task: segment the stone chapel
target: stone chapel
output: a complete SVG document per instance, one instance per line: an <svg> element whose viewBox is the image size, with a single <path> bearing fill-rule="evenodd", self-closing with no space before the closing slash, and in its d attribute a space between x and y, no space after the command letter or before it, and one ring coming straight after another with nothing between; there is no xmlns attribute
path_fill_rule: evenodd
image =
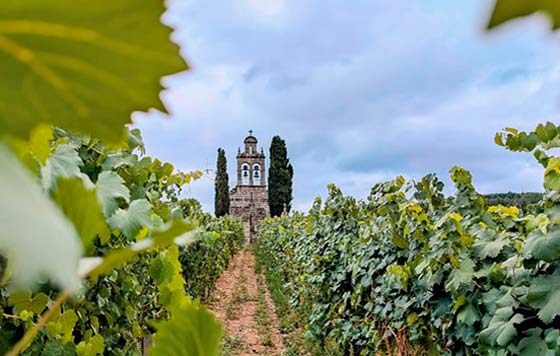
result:
<svg viewBox="0 0 560 356"><path fill-rule="evenodd" d="M270 215L268 201L268 195L266 182L265 155L261 146L260 153L257 148L258 140L253 136L252 131L249 131L249 135L244 139L244 150L238 149L237 160L237 184L230 192L230 216L239 217L243 220L245 237L250 242L255 242L257 237L259 221Z"/></svg>

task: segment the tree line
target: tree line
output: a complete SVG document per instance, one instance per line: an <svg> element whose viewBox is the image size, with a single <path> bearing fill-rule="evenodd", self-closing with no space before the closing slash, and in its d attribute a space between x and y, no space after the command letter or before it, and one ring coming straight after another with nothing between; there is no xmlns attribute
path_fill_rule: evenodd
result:
<svg viewBox="0 0 560 356"><path fill-rule="evenodd" d="M524 210L527 206L532 205L537 203L543 199L543 193L530 192L522 193L506 192L508 193L496 193L483 195L489 206L501 205L506 206L515 206Z"/></svg>

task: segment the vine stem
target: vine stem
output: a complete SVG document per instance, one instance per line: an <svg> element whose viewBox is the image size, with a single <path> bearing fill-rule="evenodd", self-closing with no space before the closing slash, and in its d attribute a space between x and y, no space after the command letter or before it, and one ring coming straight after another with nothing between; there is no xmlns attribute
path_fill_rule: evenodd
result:
<svg viewBox="0 0 560 356"><path fill-rule="evenodd" d="M21 318L15 315L14 315L3 313L3 317L5 318L9 318L13 319L22 320Z"/></svg>
<svg viewBox="0 0 560 356"><path fill-rule="evenodd" d="M37 334L46 324L51 318L55 312L68 298L71 294L65 289L57 298L53 303L49 309L49 310L42 314L36 324L24 334L24 335L18 342L5 356L16 356L20 354L32 341Z"/></svg>

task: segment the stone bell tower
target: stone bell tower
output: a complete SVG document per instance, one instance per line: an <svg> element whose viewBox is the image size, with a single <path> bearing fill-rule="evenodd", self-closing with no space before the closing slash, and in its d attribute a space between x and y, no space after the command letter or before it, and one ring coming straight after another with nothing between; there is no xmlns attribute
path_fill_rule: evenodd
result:
<svg viewBox="0 0 560 356"><path fill-rule="evenodd" d="M251 130L244 141L244 150L238 149L237 160L237 185L230 191L230 215L236 217L240 217L244 224L244 229L246 240L250 242L255 242L258 232L258 225L260 220L270 215L268 201L268 194L266 184L266 175L265 156L262 147L259 153L257 145L258 141Z"/></svg>

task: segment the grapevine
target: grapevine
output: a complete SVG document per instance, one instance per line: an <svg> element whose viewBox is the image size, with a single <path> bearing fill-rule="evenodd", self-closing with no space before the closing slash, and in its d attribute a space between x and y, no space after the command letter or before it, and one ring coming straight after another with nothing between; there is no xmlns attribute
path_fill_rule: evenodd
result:
<svg viewBox="0 0 560 356"><path fill-rule="evenodd" d="M489 206L473 187L470 172L455 166L449 171L457 193L447 198L443 193L443 183L431 174L418 181L405 181L402 177L375 185L365 202L344 196L336 186L329 186L329 196L323 204L319 198L307 215L269 219L262 224L259 245L261 263L272 273L280 275L289 290L293 291L292 304L305 321L307 337L317 341L327 353L366 355L380 352L405 354L422 353L449 355L501 354L506 355L553 355L559 353L560 312L557 307L560 270L559 181L558 157L544 153L560 145L560 127L548 122L527 133L509 129L497 135L496 142L513 151L530 151L545 168L544 185L547 191L540 203L526 211L513 207Z"/></svg>
<svg viewBox="0 0 560 356"><path fill-rule="evenodd" d="M199 172L187 173L177 172L171 165L141 155L144 150L139 130L130 131L126 146L118 149L108 149L100 141L73 134L57 129L49 142L53 153L38 170L45 172L48 165L59 167L64 157L65 170L47 177L52 195L80 231L89 257L82 258L83 262L93 262L90 269L82 273L89 276L82 288L82 294L70 300L68 292L59 293L54 289L43 286L40 293L19 292L0 300L4 315L19 315L20 319L2 319L3 341L8 345L16 341L24 331L29 330L14 350L14 355L26 348L26 353L33 354L46 348L78 353L95 339L98 352L125 353L142 350L142 339L156 332L154 322L168 319L178 305L189 304L188 297L204 298L233 255L240 249L243 238L241 222L226 217L215 219L203 213L199 207L180 198L181 187L200 176ZM109 192L100 195L85 188L92 185L105 192L104 183L112 188ZM166 247L180 235L186 238L181 247ZM84 221L77 212L87 212L88 220ZM103 204L96 209L98 196L102 196ZM91 233L92 217L98 218ZM73 162L78 165L72 168L68 162Z"/></svg>

